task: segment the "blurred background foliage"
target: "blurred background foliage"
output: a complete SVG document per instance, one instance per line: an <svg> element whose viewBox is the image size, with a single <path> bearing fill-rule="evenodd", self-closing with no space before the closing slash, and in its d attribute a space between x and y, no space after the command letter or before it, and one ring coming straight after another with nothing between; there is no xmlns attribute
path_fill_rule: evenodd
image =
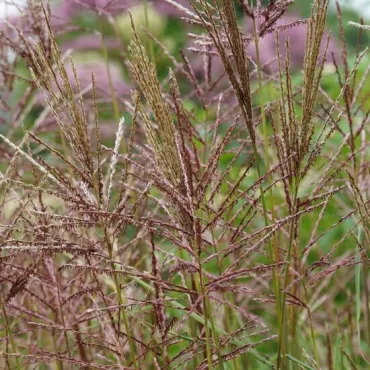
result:
<svg viewBox="0 0 370 370"><path fill-rule="evenodd" d="M73 53L73 59L77 62L83 76L85 66L87 71L94 69L96 65L109 63L114 71L120 74L124 82L130 87L130 81L124 64L125 56L132 33L128 10L129 8L140 36L146 41L146 45L152 48L151 53L155 58L159 77L163 79L167 76L169 67L174 67L168 57L160 47L154 42L149 40L144 29L147 27L152 35L180 62L180 49L189 57L195 72L199 72L199 57L186 50L189 45L188 32L196 33L200 31L195 26L191 26L179 18L185 15L163 0L156 0L152 2L145 0L140 1L130 0L121 1L91 0L76 1L71 0L51 1L52 22L58 31L58 41L63 53L70 49ZM348 53L355 59L355 52L358 47L358 30L347 25L348 21L359 22L362 16L367 14L360 14L356 5L362 2L358 0L349 2L341 1L341 10ZM332 1L327 22L327 28L331 33L331 39L339 46L340 36L335 1ZM298 19L308 17L311 5L311 1L297 0L292 4L290 13ZM327 77L324 81L324 86L327 91L337 93L337 82L331 79ZM19 79L14 102L23 95L26 84ZM302 42L290 45L294 53L297 48L303 54L304 46L304 31L302 31ZM370 34L365 32L361 35L360 48L368 46ZM29 75L20 61L18 71L21 76ZM241 9L239 9L241 28L248 28L243 19ZM262 0L264 5L268 4L269 0ZM295 74L299 77L299 70L294 70ZM187 4L187 0L182 0L182 4ZM339 62L341 55L336 55ZM11 15L12 19L18 16ZM8 14L3 10L3 15Z"/></svg>

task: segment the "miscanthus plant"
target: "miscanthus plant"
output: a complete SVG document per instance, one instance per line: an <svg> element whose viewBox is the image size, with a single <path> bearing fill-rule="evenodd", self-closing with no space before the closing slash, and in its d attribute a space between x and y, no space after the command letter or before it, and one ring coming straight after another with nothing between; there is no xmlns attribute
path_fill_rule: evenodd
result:
<svg viewBox="0 0 370 370"><path fill-rule="evenodd" d="M190 60L183 54L181 61L168 54L163 44L148 32L148 39L141 41L132 22L133 38L123 62L136 87L128 100L112 94L109 103L99 101L96 75L91 74L91 84L82 90L73 58L60 52L45 4L29 1L26 14L28 29L9 23L2 33L1 108L6 130L1 133L0 205L1 209L0 306L0 364L3 369L362 369L370 365L369 250L369 108L367 50L358 50L354 59L349 56L342 36L342 52L334 57L333 73L327 74L326 49L330 39L323 37L329 0L314 0L309 19L284 26L274 26L294 0L271 1L267 7L226 0L192 0L187 8L173 0L167 1L184 13L183 21L197 28L189 37L193 43L191 50L202 57L204 76L197 77ZM306 24L305 58L298 81L290 68L289 38L280 46L279 33ZM100 108L103 103L112 106L118 121L113 146L104 145L101 136ZM265 35L275 33L277 73L271 75L260 61L259 44ZM22 78L27 88L15 105L6 104L13 91L19 62L27 66L30 76ZM167 54L172 67L163 81L157 78L156 49ZM22 124L40 97L46 103L30 127ZM251 25L252 33L242 32L236 7ZM222 62L224 72L214 80L211 67L213 61ZM55 122L51 133L38 130L47 116ZM323 86L334 79L336 88L328 91ZM251 43L255 49L254 60L246 53ZM339 5L337 18L342 25Z"/></svg>

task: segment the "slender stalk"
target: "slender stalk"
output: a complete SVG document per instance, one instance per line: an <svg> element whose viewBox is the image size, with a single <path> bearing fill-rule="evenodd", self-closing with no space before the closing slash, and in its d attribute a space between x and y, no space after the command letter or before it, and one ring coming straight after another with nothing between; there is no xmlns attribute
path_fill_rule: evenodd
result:
<svg viewBox="0 0 370 370"><path fill-rule="evenodd" d="M57 348L58 348L55 332L55 329L52 329L52 334L53 344L55 352L58 352ZM58 360L57 362L56 360L57 369L59 370L63 370L63 364L62 360Z"/></svg>
<svg viewBox="0 0 370 370"><path fill-rule="evenodd" d="M110 96L112 100L112 104L114 117L118 123L120 116L118 102L116 94L114 87L110 68L109 57L107 48L103 35L102 37L102 50L106 68L107 72L109 86L110 92Z"/></svg>
<svg viewBox="0 0 370 370"><path fill-rule="evenodd" d="M197 290L201 292L203 304L203 310L205 327L206 341L206 349L207 355L208 369L213 370L212 358L211 337L210 337L209 314L207 298L205 289L204 285L203 274L201 259L201 245L199 239L197 235L195 242L198 258L198 281L195 282L199 285ZM200 228L198 227L198 232ZM197 226L201 225L198 224Z"/></svg>
<svg viewBox="0 0 370 370"><path fill-rule="evenodd" d="M1 307L4 320L5 324L6 333L10 341L13 353L17 353L17 348L13 337L12 330L10 326L9 321L5 307L5 304L2 300L1 305ZM16 367L18 370L22 370L21 369L18 357L15 357Z"/></svg>
<svg viewBox="0 0 370 370"><path fill-rule="evenodd" d="M286 257L286 263L284 266L284 272L281 301L280 310L279 333L278 361L277 365L279 370L281 364L284 368L286 367L287 341L288 328L287 327L288 323L287 323L285 315L286 307L286 289L288 285L289 279L289 272L291 261L291 257L293 248L294 238L294 234L296 226L295 220L293 219L290 224L288 249ZM292 182L293 206L292 211L293 215L297 209L297 196L298 192L299 182L294 176ZM281 355L282 357L282 365L281 362Z"/></svg>
<svg viewBox="0 0 370 370"><path fill-rule="evenodd" d="M154 44L153 40L149 36L148 40L148 44L150 52L151 60L154 65L155 65L155 59ZM149 32L149 23L148 8L148 4L147 0L143 0L144 5L145 21L146 28Z"/></svg>
<svg viewBox="0 0 370 370"><path fill-rule="evenodd" d="M120 282L118 276L114 273L114 281L118 303L120 307L118 313L118 321L120 324L121 316L122 315L123 322L128 340L132 358L132 360L135 370L139 370L140 368L137 362L135 354L136 354L136 350L134 342L132 338L131 331L126 310L127 309L123 306L123 302L121 292ZM113 247L111 242L110 242L107 229L104 226L105 239L107 243L108 247L108 251L111 261L113 260ZM111 267L115 271L115 266L114 262L111 262Z"/></svg>
<svg viewBox="0 0 370 370"><path fill-rule="evenodd" d="M363 276L364 286L363 286L365 298L365 302L370 302L370 297L368 285L367 283L368 279L368 269L364 268L362 270ZM366 339L370 349L370 309L369 304L365 304L366 324L367 329L366 332Z"/></svg>
<svg viewBox="0 0 370 370"><path fill-rule="evenodd" d="M361 336L361 272L362 268L361 263L361 258L360 251L357 252L356 261L357 263L355 271L355 281L356 303L356 317L357 337L359 349L362 357L365 362L370 366L370 359L366 358L361 345L362 341ZM362 243L363 237L363 232L361 224L358 228L358 239L360 243ZM363 284L366 284L365 280Z"/></svg>
<svg viewBox="0 0 370 370"><path fill-rule="evenodd" d="M312 320L312 315L310 307L308 307L307 310L308 310L308 314L310 325L310 329L311 337L314 353L316 363L320 366L320 358L316 342L316 337L314 329L313 318ZM308 301L308 295L306 283L307 282L303 281L303 287L306 299L307 303Z"/></svg>
<svg viewBox="0 0 370 370"><path fill-rule="evenodd" d="M264 144L264 151L266 167L266 172L270 172L270 165L267 123L264 104L262 84L262 78L259 45L259 38L257 34L257 29L255 19L253 19L253 34L256 54L257 77L259 90L259 99L262 123ZM272 270L272 283L274 291L276 303L277 315L278 322L282 322L281 313L281 306L282 304L280 290L280 281L278 267ZM269 254L271 263L275 263L279 261L278 245L277 240L277 235L274 233L274 243L272 244L270 238L268 241ZM270 208L272 217L273 224L275 220L275 214L274 197L272 187L269 187ZM261 197L264 213L265 226L269 226L269 221L267 215L267 208L265 199L262 190L261 192ZM257 159L256 161L257 165L257 172L259 173L259 177L261 176ZM271 182L270 176L266 179Z"/></svg>
<svg viewBox="0 0 370 370"><path fill-rule="evenodd" d="M218 346L219 348L219 340L218 336L214 322L213 317L211 312L209 312L209 316L211 321L212 331L214 337L214 341L217 346L217 354L218 356L220 369L222 370L225 368L224 367L221 355ZM213 225L211 228L212 241L215 249L217 265L220 276L222 272L221 267L221 262L219 258L218 253L217 243L215 239L214 230ZM231 316L232 312L229 306L226 306L225 309L225 319L224 317L226 330L229 332L231 331L232 324L228 321ZM237 362L236 358L233 358L233 363L234 369L237 369ZM209 210L208 211L208 219L211 216ZM231 295L230 300L233 301L233 297Z"/></svg>

